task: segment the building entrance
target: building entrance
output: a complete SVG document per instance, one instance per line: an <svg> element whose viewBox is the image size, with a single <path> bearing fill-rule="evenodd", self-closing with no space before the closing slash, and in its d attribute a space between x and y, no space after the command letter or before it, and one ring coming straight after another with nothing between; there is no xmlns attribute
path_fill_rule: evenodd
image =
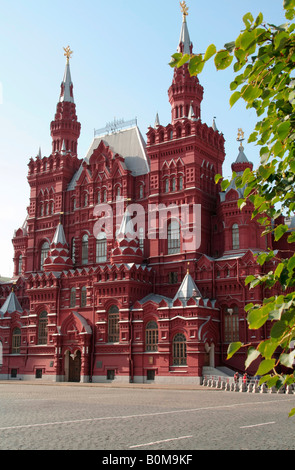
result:
<svg viewBox="0 0 295 470"><path fill-rule="evenodd" d="M76 350L75 354L69 354L68 359L69 357L69 366L68 381L71 382L80 382L81 366L81 352Z"/></svg>

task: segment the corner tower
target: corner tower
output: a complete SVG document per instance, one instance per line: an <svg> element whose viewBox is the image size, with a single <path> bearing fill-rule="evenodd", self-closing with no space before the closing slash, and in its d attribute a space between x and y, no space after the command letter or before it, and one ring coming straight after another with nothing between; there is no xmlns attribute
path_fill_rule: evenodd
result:
<svg viewBox="0 0 295 470"><path fill-rule="evenodd" d="M72 52L68 46L64 49L67 60L63 80L62 79L59 101L57 105L55 117L50 126L52 141L52 153L59 152L62 150L71 152L73 155L77 155L77 145L80 134L81 126L77 119L76 110L73 93L73 84L71 78L69 59L71 58Z"/></svg>

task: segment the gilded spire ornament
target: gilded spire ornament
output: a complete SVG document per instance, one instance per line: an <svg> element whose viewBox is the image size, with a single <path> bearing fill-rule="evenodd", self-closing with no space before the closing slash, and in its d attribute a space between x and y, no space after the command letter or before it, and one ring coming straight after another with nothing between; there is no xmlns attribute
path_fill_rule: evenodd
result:
<svg viewBox="0 0 295 470"><path fill-rule="evenodd" d="M69 62L69 58L70 60L72 53L73 55L73 50L72 52L69 46L65 47L67 48L63 48L65 52L64 55L65 57L66 55L67 61L67 65Z"/></svg>
<svg viewBox="0 0 295 470"><path fill-rule="evenodd" d="M244 133L242 129L240 127L238 130L237 141L242 142L244 139Z"/></svg>
<svg viewBox="0 0 295 470"><path fill-rule="evenodd" d="M188 8L185 1L181 1L183 2L180 2L180 5L183 16L183 19L185 22L186 16L188 16Z"/></svg>

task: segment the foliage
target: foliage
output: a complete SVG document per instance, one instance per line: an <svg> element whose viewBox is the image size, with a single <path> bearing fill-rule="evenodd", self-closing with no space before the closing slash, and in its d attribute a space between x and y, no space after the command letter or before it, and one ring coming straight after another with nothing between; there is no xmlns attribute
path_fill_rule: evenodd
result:
<svg viewBox="0 0 295 470"><path fill-rule="evenodd" d="M294 142L295 136L295 78L294 74L295 62L295 24L291 22L295 16L295 0L283 0L283 7L287 23L278 26L264 22L263 14L259 13L255 20L250 12L243 16L244 28L235 41L227 43L222 50L217 51L216 46L211 43L204 54L190 55L174 54L170 63L171 67L179 67L187 63L191 75L200 74L208 60L213 57L217 70L223 70L233 64L234 79L230 84L231 92L230 103L231 107L239 100L244 100L247 108L255 108L258 120L247 142L255 142L260 148L260 165L252 171L248 167L241 176L233 175L237 187L246 187L244 198L239 200L238 204L241 210L248 201L253 204L253 215L264 228L264 235L272 232L275 242L285 237L289 243L295 242L295 232L290 229L280 216L292 217L295 209L295 194L294 190L295 176ZM268 266L272 261L273 269L262 276L248 276L245 283L251 288L261 285L268 289L269 295L261 304L247 304L246 309L249 329L260 329L267 321L271 322L270 336L256 347L249 346L246 363L246 367L259 358L260 364L256 374L262 376L259 382L279 388L295 382L295 373L281 373L282 366L293 370L295 352L290 344L295 338L295 262L294 245L283 257L272 250L258 254L257 261L260 265ZM228 352L228 359L242 347L248 346L238 342L230 345ZM224 180L220 184L223 190L230 185L230 181ZM279 286L281 295L272 295L274 287ZM221 175L216 175L216 182L221 182ZM289 415L295 414L295 408Z"/></svg>

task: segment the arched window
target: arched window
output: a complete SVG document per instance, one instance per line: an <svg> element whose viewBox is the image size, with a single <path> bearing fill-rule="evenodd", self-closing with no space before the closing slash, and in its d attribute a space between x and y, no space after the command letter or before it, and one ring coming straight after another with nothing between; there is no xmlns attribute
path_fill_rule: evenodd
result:
<svg viewBox="0 0 295 470"><path fill-rule="evenodd" d="M237 306L232 307L234 308L226 308L225 310L224 323L224 336L225 342L239 341L239 311Z"/></svg>
<svg viewBox="0 0 295 470"><path fill-rule="evenodd" d="M172 179L172 181L171 190L174 191L176 190L176 181L174 176Z"/></svg>
<svg viewBox="0 0 295 470"><path fill-rule="evenodd" d="M182 190L183 188L183 176L180 176L179 179L179 190Z"/></svg>
<svg viewBox="0 0 295 470"><path fill-rule="evenodd" d="M179 223L175 220L173 220L169 223L168 228L168 254L179 253L180 251L180 228Z"/></svg>
<svg viewBox="0 0 295 470"><path fill-rule="evenodd" d="M164 190L167 194L169 191L169 181L167 177L164 182Z"/></svg>
<svg viewBox="0 0 295 470"><path fill-rule="evenodd" d="M39 316L38 333L38 344L47 344L47 336L48 318L47 313L46 311L42 311Z"/></svg>
<svg viewBox="0 0 295 470"><path fill-rule="evenodd" d="M107 241L105 232L100 232L97 238L96 243L96 262L99 263L103 263L107 261Z"/></svg>
<svg viewBox="0 0 295 470"><path fill-rule="evenodd" d="M186 352L186 339L184 335L185 334L179 333L177 334L176 334L173 340L173 365L186 365L187 362L186 357L187 357Z"/></svg>
<svg viewBox="0 0 295 470"><path fill-rule="evenodd" d="M239 228L237 224L233 224L232 229L232 249L239 249Z"/></svg>
<svg viewBox="0 0 295 470"><path fill-rule="evenodd" d="M83 286L81 290L80 306L83 307L87 306L86 305L87 297L86 299L87 291L86 286Z"/></svg>
<svg viewBox="0 0 295 470"><path fill-rule="evenodd" d="M108 312L108 342L119 342L119 311L118 306L114 305L112 306L111 306Z"/></svg>
<svg viewBox="0 0 295 470"><path fill-rule="evenodd" d="M70 293L70 308L71 308L75 307L76 303L76 288L74 287L72 287Z"/></svg>
<svg viewBox="0 0 295 470"><path fill-rule="evenodd" d="M20 328L17 327L16 329L15 327L12 333L12 354L18 354L20 353L21 337L21 332Z"/></svg>
<svg viewBox="0 0 295 470"><path fill-rule="evenodd" d="M88 235L85 234L82 238L82 264L88 264Z"/></svg>
<svg viewBox="0 0 295 470"><path fill-rule="evenodd" d="M83 203L84 207L87 207L88 203L88 193L86 193L85 192L84 197Z"/></svg>
<svg viewBox="0 0 295 470"><path fill-rule="evenodd" d="M140 199L143 198L144 191L143 190L143 185L140 185L139 192L139 197Z"/></svg>
<svg viewBox="0 0 295 470"><path fill-rule="evenodd" d="M40 260L40 270L43 270L43 265L46 258L47 258L50 247L48 242L44 242L41 247Z"/></svg>
<svg viewBox="0 0 295 470"><path fill-rule="evenodd" d="M146 339L145 350L148 351L157 351L158 349L158 327L156 322L155 321L151 321L147 324L146 329Z"/></svg>

